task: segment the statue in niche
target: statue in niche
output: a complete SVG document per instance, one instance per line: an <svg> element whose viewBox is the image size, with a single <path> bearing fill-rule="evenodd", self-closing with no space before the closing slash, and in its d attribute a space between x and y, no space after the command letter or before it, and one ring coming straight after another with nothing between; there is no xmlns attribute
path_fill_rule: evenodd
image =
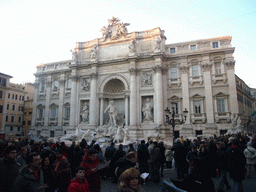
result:
<svg viewBox="0 0 256 192"><path fill-rule="evenodd" d="M131 40L133 41L129 44L129 49L130 53L135 53L136 51L135 46L135 42L136 44L135 40Z"/></svg>
<svg viewBox="0 0 256 192"><path fill-rule="evenodd" d="M152 116L153 103L151 99L149 97L148 99L147 97L146 102L143 108L142 107L143 117L143 122L152 121L153 119L152 120L153 114Z"/></svg>
<svg viewBox="0 0 256 192"><path fill-rule="evenodd" d="M143 78L142 82L143 86L148 85L152 85L152 74L149 72L145 72L147 73L143 73Z"/></svg>
<svg viewBox="0 0 256 192"><path fill-rule="evenodd" d="M104 25L101 29L103 40L104 41L106 41L107 37L109 37L109 36L111 32L112 31L108 28L110 27L106 28Z"/></svg>
<svg viewBox="0 0 256 192"><path fill-rule="evenodd" d="M117 109L115 105L114 106L114 102L115 101L111 100L110 99L108 107L107 107L104 112L105 114L108 110L109 117L109 121L108 126L115 126L116 128L117 123L116 125L116 120L117 120L119 119L117 113Z"/></svg>
<svg viewBox="0 0 256 192"><path fill-rule="evenodd" d="M157 36L155 40L155 45L154 50L156 51L160 51L161 44L161 40L159 36Z"/></svg>
<svg viewBox="0 0 256 192"><path fill-rule="evenodd" d="M78 60L78 54L76 50L72 51L74 50L70 50L72 53L72 59L76 64Z"/></svg>
<svg viewBox="0 0 256 192"><path fill-rule="evenodd" d="M81 112L82 120L82 122L88 122L89 120L89 107L88 103L85 103L83 108Z"/></svg>
<svg viewBox="0 0 256 192"><path fill-rule="evenodd" d="M81 83L82 89L82 90L86 91L90 91L90 81L87 79L83 79Z"/></svg>
<svg viewBox="0 0 256 192"><path fill-rule="evenodd" d="M238 114L237 113L233 113L231 117L232 125L232 127L236 127L238 118Z"/></svg>
<svg viewBox="0 0 256 192"><path fill-rule="evenodd" d="M96 59L97 55L97 45L93 45L93 47L91 51L91 56L90 54L91 58L92 59Z"/></svg>

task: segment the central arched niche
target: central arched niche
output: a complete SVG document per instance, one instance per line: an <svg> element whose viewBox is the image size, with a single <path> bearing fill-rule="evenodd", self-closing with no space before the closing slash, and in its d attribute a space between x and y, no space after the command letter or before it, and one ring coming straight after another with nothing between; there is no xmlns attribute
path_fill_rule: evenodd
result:
<svg viewBox="0 0 256 192"><path fill-rule="evenodd" d="M105 110L109 104L109 101L112 100L114 101L114 105L116 106L119 119L117 121L117 125L118 125L122 126L125 122L125 101L124 96L125 86L123 82L119 79L110 79L105 85L103 89L104 97L104 112ZM104 125L108 124L109 120L109 117L108 112L105 112L103 118L103 123Z"/></svg>

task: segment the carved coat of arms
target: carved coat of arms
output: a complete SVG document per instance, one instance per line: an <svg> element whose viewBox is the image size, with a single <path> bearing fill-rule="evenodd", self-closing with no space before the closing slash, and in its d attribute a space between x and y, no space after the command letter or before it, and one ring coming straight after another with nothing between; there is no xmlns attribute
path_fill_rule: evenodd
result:
<svg viewBox="0 0 256 192"><path fill-rule="evenodd" d="M113 40L117 39L123 36L124 36L125 38L128 33L128 31L126 27L130 25L129 23L125 23L121 22L120 21L118 18L113 17L107 21L109 21L108 27L103 26L101 29L102 34L103 38L103 41L105 41L109 38Z"/></svg>

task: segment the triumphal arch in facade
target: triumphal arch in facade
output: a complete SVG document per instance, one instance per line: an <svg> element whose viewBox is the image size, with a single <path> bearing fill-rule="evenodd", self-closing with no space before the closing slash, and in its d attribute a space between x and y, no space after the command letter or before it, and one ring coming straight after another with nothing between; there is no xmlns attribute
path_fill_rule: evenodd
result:
<svg viewBox="0 0 256 192"><path fill-rule="evenodd" d="M51 137L70 133L78 127L82 130L91 130L96 134L101 132L104 137L117 133L118 126L124 128L130 138L137 140L148 137L171 138L173 133L171 126L165 123L164 109L173 107L175 112L175 119L182 120L182 112L185 108L189 111L185 123L175 127L175 134L187 136L221 134L231 129L238 124L234 118L238 112L234 68L235 63L233 56L234 49L231 45L231 37L229 36L172 44L166 44L166 38L163 30L157 28L146 31L128 33L127 27L131 24L122 22L118 18L112 17L105 26L101 28L102 37L89 41L77 42L75 48L71 50L72 54L72 60L50 63L37 66L36 79L36 86L32 126L30 131L37 135L42 133Z"/></svg>

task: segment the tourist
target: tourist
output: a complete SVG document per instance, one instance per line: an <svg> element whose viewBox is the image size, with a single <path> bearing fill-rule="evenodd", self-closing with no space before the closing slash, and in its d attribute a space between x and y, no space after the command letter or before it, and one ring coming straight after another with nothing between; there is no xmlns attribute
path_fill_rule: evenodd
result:
<svg viewBox="0 0 256 192"><path fill-rule="evenodd" d="M70 185L68 189L68 192L89 192L89 186L88 182L84 177L85 171L84 167L80 166L75 169L75 174L76 176L71 180Z"/></svg>
<svg viewBox="0 0 256 192"><path fill-rule="evenodd" d="M110 146L107 147L105 151L105 156L104 154L106 161L111 161L113 158L116 151L115 145L112 141L110 145ZM113 179L113 175L111 175L111 171L109 167L105 172L106 176L107 177L111 179L111 180Z"/></svg>
<svg viewBox="0 0 256 192"><path fill-rule="evenodd" d="M138 148L138 154L137 152L138 161L139 169L140 173L143 173L148 172L148 166L147 161L149 157L149 153L145 143L145 140L141 140L141 143Z"/></svg>
<svg viewBox="0 0 256 192"><path fill-rule="evenodd" d="M21 172L14 182L12 191L15 192L44 192L45 190L45 185L43 179L43 172L41 169L41 158L38 153L32 152L27 158L27 162L28 166L24 167L21 171Z"/></svg>
<svg viewBox="0 0 256 192"><path fill-rule="evenodd" d="M125 170L136 166L137 158L137 153L134 151L127 153L125 157L118 160L115 164L116 169L115 170L115 175L116 175L118 179L119 177Z"/></svg>
<svg viewBox="0 0 256 192"><path fill-rule="evenodd" d="M165 154L166 160L167 168L170 168L168 169L172 168L173 153L173 151L171 151L171 147L173 147L171 145L167 147Z"/></svg>
<svg viewBox="0 0 256 192"><path fill-rule="evenodd" d="M73 178L75 175L75 169L79 166L80 166L81 163L85 154L84 150L81 149L79 145L75 146L74 150L73 154L74 152L71 164L71 174Z"/></svg>
<svg viewBox="0 0 256 192"><path fill-rule="evenodd" d="M23 167L24 166L26 166L27 152L27 148L26 147L22 147L20 150L20 154L17 158L17 162Z"/></svg>
<svg viewBox="0 0 256 192"><path fill-rule="evenodd" d="M190 167L191 173L182 181L176 181L171 179L171 180L175 186L181 189L185 190L189 192L215 192L214 185L213 181L212 180L208 175L206 170L204 170L199 159L197 158L195 159L191 159L190 163Z"/></svg>
<svg viewBox="0 0 256 192"><path fill-rule="evenodd" d="M227 161L228 167L228 171L230 176L234 181L235 192L241 192L243 191L243 187L242 182L245 178L245 169L246 159L242 150L238 148L238 145L239 143L237 139L233 139L232 142L232 144L226 151L225 157Z"/></svg>
<svg viewBox="0 0 256 192"><path fill-rule="evenodd" d="M165 153L165 149L163 141L161 141L158 143L158 147L160 148L160 160L159 158L160 164L160 173L161 177L165 176L163 174L164 165L166 162Z"/></svg>
<svg viewBox="0 0 256 192"><path fill-rule="evenodd" d="M227 189L229 189L231 188L227 179L227 163L225 158L226 148L225 144L224 142L220 142L219 147L219 149L216 154L217 156L217 168L219 172L220 177L221 179L218 186L218 192L224 192L224 184L226 185Z"/></svg>
<svg viewBox="0 0 256 192"><path fill-rule="evenodd" d="M131 142L128 146L129 146L129 148L127 152L128 153L133 151L137 151L136 150Z"/></svg>
<svg viewBox="0 0 256 192"><path fill-rule="evenodd" d="M63 155L63 151L61 149L56 151L56 160L54 164L53 163L54 170L56 175L57 183L58 192L66 192L68 188L70 183L71 173L70 164L66 157Z"/></svg>
<svg viewBox="0 0 256 192"><path fill-rule="evenodd" d="M45 154L41 154L42 162L41 160L42 166L43 175L45 187L45 192L54 192L56 188L55 181L56 183L55 176L55 175L52 164L51 165L49 155Z"/></svg>
<svg viewBox="0 0 256 192"><path fill-rule="evenodd" d="M0 177L0 192L11 192L11 191L14 181L19 174L19 170L20 166L17 162L16 157L17 159L17 149L15 146L11 145L10 145L6 147L4 153L4 157L0 159L0 168L1 172Z"/></svg>
<svg viewBox="0 0 256 192"><path fill-rule="evenodd" d="M149 154L148 165L149 163L149 176L148 180L151 180L155 182L156 183L160 182L160 175L159 171L160 167L160 148L158 146L157 141L154 141L153 144L153 151L150 153Z"/></svg>
<svg viewBox="0 0 256 192"><path fill-rule="evenodd" d="M252 144L250 140L247 144L247 148L243 151L245 152L243 152L246 158L247 174L247 175L248 180L251 176L251 167L254 166L255 166L256 162L256 148L255 150L252 146ZM256 169L254 169L255 171L256 173Z"/></svg>
<svg viewBox="0 0 256 192"><path fill-rule="evenodd" d="M85 171L84 177L86 178L89 184L89 191L92 192L100 192L101 190L101 177L100 172L97 168L97 167L100 163L99 159L97 156L97 151L96 153L95 149L91 148L85 156L82 163L81 162L80 166L84 167Z"/></svg>
<svg viewBox="0 0 256 192"><path fill-rule="evenodd" d="M139 184L140 182L140 172L135 168L129 168L122 173L119 178L119 192L139 192L140 190Z"/></svg>

